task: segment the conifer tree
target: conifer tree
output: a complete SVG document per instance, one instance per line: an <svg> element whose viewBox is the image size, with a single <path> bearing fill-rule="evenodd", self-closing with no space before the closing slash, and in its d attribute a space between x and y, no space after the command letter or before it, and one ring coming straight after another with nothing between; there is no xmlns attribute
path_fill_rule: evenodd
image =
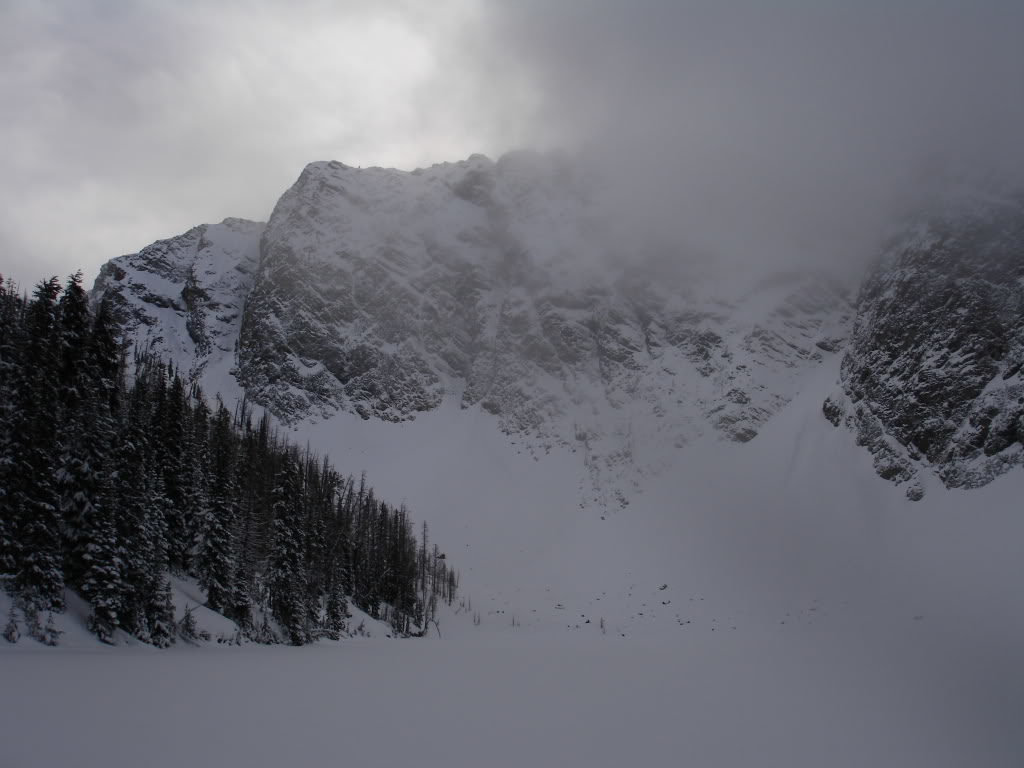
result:
<svg viewBox="0 0 1024 768"><path fill-rule="evenodd" d="M57 423L53 413L53 405L57 400L56 384L59 359L59 347L56 299L61 289L56 277L39 283L26 315L26 346L23 371L18 381L17 416L12 431L12 457L14 465L7 490L12 500L9 509L17 531L17 566L16 585L24 601L38 610L64 610L63 592L64 586L60 530L59 499L54 480L57 449Z"/></svg>
<svg viewBox="0 0 1024 768"><path fill-rule="evenodd" d="M174 643L176 634L175 620L171 592L171 586L166 578L161 578L157 589L152 592L148 603L146 607L146 611L150 642L158 648L166 648Z"/></svg>
<svg viewBox="0 0 1024 768"><path fill-rule="evenodd" d="M233 582L237 569L236 555L237 493L235 482L235 438L232 430L231 415L221 402L213 422L210 443L210 463L211 493L197 563L200 584L207 592L207 606L214 610L229 613L240 606L235 605Z"/></svg>
<svg viewBox="0 0 1024 768"><path fill-rule="evenodd" d="M180 626L175 623L171 576L197 576L212 608L239 622L242 632L261 642L275 640L266 616L271 613L289 643L302 644L324 634L338 639L344 632L349 599L371 614L390 621L398 634L422 633L441 599L452 601L459 582L423 526L422 540L417 542L408 510L380 502L364 479L342 478L324 457L300 451L273 432L266 414L255 425L247 402L243 401L233 417L221 402L212 417L200 388L187 385L176 368L139 352L133 362L130 386L112 302L102 300L93 316L77 274L63 291L55 278L40 283L29 301L0 278L0 573L13 588L29 634L42 642L55 642L59 634L51 613L62 608L65 583L91 603L89 626L100 639L111 643L117 628L162 648L172 643ZM44 630L40 612L51 611Z"/></svg>
<svg viewBox="0 0 1024 768"><path fill-rule="evenodd" d="M67 579L73 585L80 585L87 569L94 566L86 563L84 553L89 546L119 550L118 540L106 541L112 517L108 512L106 522L93 524L91 518L98 514L96 508L111 504L108 458L114 440L117 399L114 394L117 358L112 359L116 345L113 327L106 312L101 311L94 323L79 272L71 277L59 302L61 347L60 378L61 427L60 432L60 466L57 476L60 492ZM87 541L89 528L96 528L93 540Z"/></svg>
<svg viewBox="0 0 1024 768"><path fill-rule="evenodd" d="M113 632L120 624L119 616L127 587L124 582L122 571L124 564L112 515L105 509L95 511L86 532L83 558L86 566L81 585L81 592L90 603L92 610L88 622L89 629L103 642L112 643Z"/></svg>
<svg viewBox="0 0 1024 768"><path fill-rule="evenodd" d="M112 460L117 469L112 482L112 504L117 511L116 522L119 538L124 544L124 578L131 587L122 604L122 626L143 640L149 641L147 607L159 582L155 570L163 568L163 561L158 552L159 537L154 535L152 519L160 511L150 506L151 488L155 481L147 471L151 461L148 438L149 400L148 378L143 370L137 376L126 406L127 414L112 451Z"/></svg>
<svg viewBox="0 0 1024 768"><path fill-rule="evenodd" d="M304 599L305 578L303 558L301 488L297 457L291 452L287 452L283 457L273 493L273 540L267 578L271 601L271 608L276 619L288 635L288 641L298 646L306 641L307 635L304 619Z"/></svg>
<svg viewBox="0 0 1024 768"><path fill-rule="evenodd" d="M188 400L192 407L185 406L183 442L180 459L181 474L179 489L181 504L180 514L177 519L180 527L180 550L177 557L184 571L197 573L194 554L201 541L211 513L211 459L209 451L210 429L210 413L201 389L195 386Z"/></svg>
<svg viewBox="0 0 1024 768"><path fill-rule="evenodd" d="M192 544L189 533L193 526L187 516L189 512L185 497L185 485L186 479L184 450L187 443L186 406L185 384L172 368L159 363L155 366L154 389L153 429L158 439L154 446L156 464L159 468L166 507L165 515L168 559L172 568L179 573L186 573Z"/></svg>
<svg viewBox="0 0 1024 768"><path fill-rule="evenodd" d="M15 574L19 560L18 545L18 519L13 498L17 458L16 451L18 443L15 439L14 432L18 419L18 388L23 370L22 356L25 348L24 327L24 304L17 292L17 287L0 277L0 510L4 510L0 517L0 574Z"/></svg>

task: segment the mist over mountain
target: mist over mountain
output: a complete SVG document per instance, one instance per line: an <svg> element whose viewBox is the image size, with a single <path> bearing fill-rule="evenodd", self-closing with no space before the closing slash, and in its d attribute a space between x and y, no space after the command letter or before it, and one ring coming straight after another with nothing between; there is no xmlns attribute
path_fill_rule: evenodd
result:
<svg viewBox="0 0 1024 768"><path fill-rule="evenodd" d="M488 17L493 57L510 73L534 86L533 128L538 141L584 148L617 180L609 187L618 209L643 217L646 228L704 248L743 265L763 263L861 267L896 216L932 202L952 182L1006 175L1021 183L1024 161L1018 138L1024 125L1024 104L1014 95L1024 62L1015 37L1022 24L1020 9L1004 3L907 2L887 7L830 4L827 9L801 4L767 7L756 3L644 2L637 7L602 1L596 4L562 3L554 10L530 1L500 8Z"/></svg>
<svg viewBox="0 0 1024 768"><path fill-rule="evenodd" d="M19 765L552 765L1019 766L1024 749L1020 608L1024 427L1024 5L1000 0L906 0L897 4L662 0L275 2L11 2L0 4L0 143L0 493L0 681L0 733L5 759Z"/></svg>
<svg viewBox="0 0 1024 768"><path fill-rule="evenodd" d="M919 471L937 474L949 485L980 486L1019 462L1021 447L1019 265L1022 249L1020 196L961 186L930 207L890 217L891 243L857 259L863 270L853 281L848 264L821 262L813 271L768 258L745 266L636 227L630 208L618 216L596 192L592 167L560 155L517 152L493 161L481 156L410 172L353 168L337 162L312 163L282 196L265 226L229 218L108 263L97 280L94 299L110 295L119 303L137 344L173 359L209 390L243 394L288 425L322 421L342 411L391 422L409 421L450 401L492 416L496 427L540 455L556 446L579 452L586 468L589 498L605 506L626 506L645 476L672 466L672 452L708 434L746 443L799 393L814 370L842 361L837 393L819 406L833 423L849 425L875 458L877 471L920 497Z"/></svg>
<svg viewBox="0 0 1024 768"><path fill-rule="evenodd" d="M333 6L305 0L284 8L262 0L210 10L199 3L145 6L117 15L99 1L5 5L2 54L9 75L0 85L7 100L22 105L0 129L12 152L4 159L0 238L8 255L4 273L28 285L40 264L59 274L81 266L90 274L113 254L230 214L262 220L301 165L315 158L407 169L482 152L495 158L519 146L586 154L604 179L598 190L637 227L741 263L846 264L856 273L898 211L914 207L951 179L1003 173L1021 179L1024 109L1017 95L1024 58L1016 36L1024 21L1019 4L997 1L911 0L890 6L792 3L768 8L753 2L620 2L499 3L488 0L445 0L425 9L403 0ZM58 208L64 227L49 226Z"/></svg>

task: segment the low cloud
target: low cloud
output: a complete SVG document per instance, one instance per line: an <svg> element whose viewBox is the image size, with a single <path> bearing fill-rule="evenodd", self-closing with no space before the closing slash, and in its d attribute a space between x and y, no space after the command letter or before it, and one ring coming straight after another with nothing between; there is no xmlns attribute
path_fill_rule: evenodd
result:
<svg viewBox="0 0 1024 768"><path fill-rule="evenodd" d="M858 4L577 0L559 2L476 0L350 2L250 0L232 4L161 0L128 4L106 0L11 1L0 10L0 98L7 107L0 128L0 271L25 282L83 267L90 276L105 259L226 215L263 219L306 162L322 159L410 168L481 152L494 155L516 147L563 148L591 161L607 203L641 232L741 261L846 263L863 257L892 215L953 177L1021 171L1024 101L1019 95L1024 66L1024 5L994 0L970 3L935 0Z"/></svg>
<svg viewBox="0 0 1024 768"><path fill-rule="evenodd" d="M899 3L731 3L592 0L551 4L526 0L514 4L496 3L488 18L497 56L537 88L539 105L531 139L539 144L576 146L601 166L621 208L648 229L744 261L842 264L869 251L893 216L924 199L950 180L1022 173L1024 101L1019 95L1024 59L1018 32L1024 28L1024 5L989 1L971 3L912 0Z"/></svg>
<svg viewBox="0 0 1024 768"><path fill-rule="evenodd" d="M0 271L24 282L82 267L92 276L104 260L201 223L232 216L266 219L279 195L311 160L339 159L351 164L412 167L479 151L498 152L506 146L498 138L509 129L495 113L472 112L481 87L475 70L464 61L466 26L479 26L478 5L467 0L441 0L427 11L419 4L397 0L376 3L301 1L285 4L263 0L225 4L163 0L127 4L110 0L68 0L44 4L15 0L0 10L0 98L7 107L0 135L6 150L0 161Z"/></svg>

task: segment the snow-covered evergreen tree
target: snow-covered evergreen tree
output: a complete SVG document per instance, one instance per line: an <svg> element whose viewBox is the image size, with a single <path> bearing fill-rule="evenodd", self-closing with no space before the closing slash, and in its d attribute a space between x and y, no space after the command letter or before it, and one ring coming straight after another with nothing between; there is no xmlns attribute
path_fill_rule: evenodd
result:
<svg viewBox="0 0 1024 768"><path fill-rule="evenodd" d="M16 643L20 638L20 631L18 625L15 606L12 601L8 614L8 618L3 631L0 635L9 643Z"/></svg>
<svg viewBox="0 0 1024 768"><path fill-rule="evenodd" d="M146 606L149 640L153 645L159 648L166 648L174 643L176 635L176 629L172 599L171 587L166 578L161 578L158 588L150 593L150 600Z"/></svg>
<svg viewBox="0 0 1024 768"><path fill-rule="evenodd" d="M207 592L207 606L214 610L229 613L235 606L233 582L237 570L236 547L237 501L238 494L236 486L234 449L235 437L232 429L231 416L224 405L220 403L212 425L210 444L210 499L197 560L197 571L201 585Z"/></svg>
<svg viewBox="0 0 1024 768"><path fill-rule="evenodd" d="M109 510L95 510L83 535L83 558L86 568L82 577L81 592L90 603L92 610L88 622L89 628L104 642L112 642L113 631L120 625L120 614L127 589L123 576L122 548L119 544L116 527Z"/></svg>
<svg viewBox="0 0 1024 768"><path fill-rule="evenodd" d="M275 618L288 635L288 640L296 645L306 642L308 634L305 619L304 595L306 575L304 571L303 548L301 480L298 467L298 458L290 451L283 458L273 493L273 536L267 580L271 598L271 607Z"/></svg>
<svg viewBox="0 0 1024 768"><path fill-rule="evenodd" d="M38 610L64 610L64 582L60 528L59 498L54 479L56 466L58 425L53 405L57 402L57 375L59 360L58 318L56 301L61 288L56 278L50 278L37 286L26 314L26 345L23 369L17 385L17 415L11 430L11 458L13 463L8 483L9 513L17 530L17 566L16 585L23 599Z"/></svg>
<svg viewBox="0 0 1024 768"><path fill-rule="evenodd" d="M13 496L17 461L20 442L16 439L15 430L21 415L17 410L20 399L19 390L24 369L23 354L26 346L24 317L25 303L19 295L16 286L0 278L0 509L4 510L0 517L0 574L15 574L19 562L18 541L18 518Z"/></svg>
<svg viewBox="0 0 1024 768"><path fill-rule="evenodd" d="M184 571L199 573L195 559L211 514L211 506L209 438L210 425L209 410L201 391L196 387L189 399L191 406L185 408L185 426L181 448L179 488L181 506L178 516L171 516L180 530L180 543L177 557Z"/></svg>
<svg viewBox="0 0 1024 768"><path fill-rule="evenodd" d="M101 640L112 642L118 629L163 648L177 636L170 576L198 577L210 607L239 622L240 631L259 641L273 641L268 612L291 643L302 644L324 634L337 638L344 634L349 600L407 634L430 617L443 584L450 599L458 580L438 562L444 557L417 544L407 510L379 502L365 480L342 479L326 459L300 452L273 433L266 415L255 424L245 401L234 417L221 402L212 416L199 388L187 386L177 370L141 353L133 362L130 385L127 362L119 345L115 306L105 299L92 314L79 275L74 275L63 290L55 277L39 283L31 299L20 297L0 279L0 539L0 576L14 595L28 634L43 643L55 643L59 635L51 613L63 609L65 585L77 591L92 605L88 625ZM8 620L6 635L17 636L19 622ZM46 629L39 618L49 612Z"/></svg>

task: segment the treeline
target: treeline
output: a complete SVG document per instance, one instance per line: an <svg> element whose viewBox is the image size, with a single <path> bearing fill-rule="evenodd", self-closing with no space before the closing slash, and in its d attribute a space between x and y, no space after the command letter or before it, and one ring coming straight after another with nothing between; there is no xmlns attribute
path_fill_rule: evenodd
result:
<svg viewBox="0 0 1024 768"><path fill-rule="evenodd" d="M327 460L290 444L272 429L265 415L256 421L244 403L233 413L218 399L214 407L172 367L156 359L136 356L129 367L112 306L102 301L93 313L78 273L62 288L56 277L40 283L28 299L0 278L0 574L30 627L40 628L39 613L63 611L66 588L75 590L90 603L89 628L108 643L117 629L164 648L186 629L175 622L169 575L192 576L206 590L208 607L237 622L240 634L257 641L303 644L321 637L337 638L348 632L349 600L375 618L385 619L401 634L423 633L434 618L439 600L452 603L459 581L436 546L430 546L425 523L418 539L406 509L382 503L364 481L340 475Z"/></svg>

